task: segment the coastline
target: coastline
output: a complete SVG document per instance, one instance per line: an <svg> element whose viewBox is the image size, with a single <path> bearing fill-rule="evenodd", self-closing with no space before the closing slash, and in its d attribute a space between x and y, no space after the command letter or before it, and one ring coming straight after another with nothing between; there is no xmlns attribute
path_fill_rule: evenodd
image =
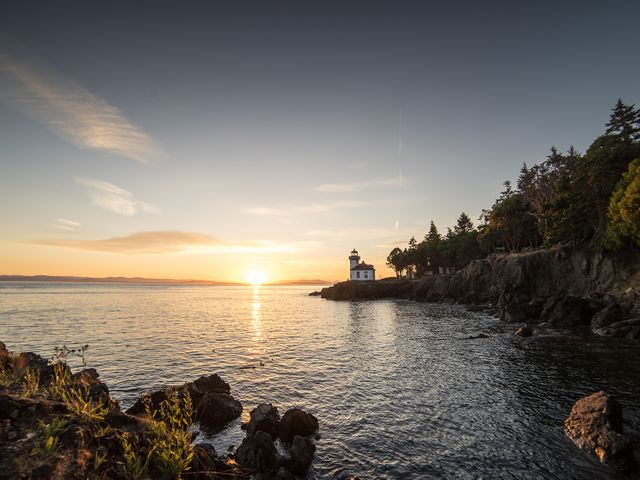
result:
<svg viewBox="0 0 640 480"><path fill-rule="evenodd" d="M399 279L386 279L370 282L345 281L312 293L325 299L341 301L350 300L403 299L425 302L459 303L486 310L511 323L526 323L557 327L590 327L594 333L605 336L613 336L631 339L640 339L640 260L638 256L610 255L566 247L555 247L519 253L496 254L471 262L455 273L430 275L417 280Z"/></svg>

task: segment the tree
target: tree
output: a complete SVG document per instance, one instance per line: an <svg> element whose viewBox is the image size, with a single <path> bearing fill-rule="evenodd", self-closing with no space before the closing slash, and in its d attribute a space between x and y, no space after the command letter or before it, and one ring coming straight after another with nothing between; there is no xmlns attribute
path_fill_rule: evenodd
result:
<svg viewBox="0 0 640 480"><path fill-rule="evenodd" d="M397 278L399 278L402 276L402 272L406 267L404 253L400 248L396 247L388 254L386 265L390 268L393 269L395 273Z"/></svg>
<svg viewBox="0 0 640 480"><path fill-rule="evenodd" d="M609 121L606 125L606 129L605 134L618 136L625 141L636 141L640 139L640 110L636 109L634 105L625 105L620 98L613 108Z"/></svg>
<svg viewBox="0 0 640 480"><path fill-rule="evenodd" d="M622 247L626 240L640 247L640 158L631 162L628 169L618 184L611 198L608 209L609 219L609 223L607 229L607 243L611 248L618 249Z"/></svg>
<svg viewBox="0 0 640 480"><path fill-rule="evenodd" d="M469 216L463 211L460 215L454 228L454 233L457 235L465 235L473 231L473 224Z"/></svg>

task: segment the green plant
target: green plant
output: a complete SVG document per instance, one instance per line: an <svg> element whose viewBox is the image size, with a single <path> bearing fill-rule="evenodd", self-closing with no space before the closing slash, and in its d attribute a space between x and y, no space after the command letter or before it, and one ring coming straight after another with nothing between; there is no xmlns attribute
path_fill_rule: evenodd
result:
<svg viewBox="0 0 640 480"><path fill-rule="evenodd" d="M105 450L101 450L100 448L96 450L94 457L94 471L98 471L103 463L106 461L107 455L107 451Z"/></svg>
<svg viewBox="0 0 640 480"><path fill-rule="evenodd" d="M66 419L61 417L56 417L49 423L47 423L42 420L38 420L37 425L37 433L39 440L37 446L33 448L31 453L34 455L39 455L50 456L57 450L58 444L58 436L65 432L68 428L68 423Z"/></svg>
<svg viewBox="0 0 640 480"><path fill-rule="evenodd" d="M47 423L42 420L38 420L37 424L39 433L44 437L57 436L63 433L68 429L69 425L67 420L63 417L57 417L52 419L50 423Z"/></svg>
<svg viewBox="0 0 640 480"><path fill-rule="evenodd" d="M94 402L89 396L87 389L82 386L75 386L71 380L70 370L64 362L53 363L54 370L53 375L53 379L49 388L50 393L56 398L65 403L67 407L82 419L87 422L96 421L102 421L108 412L108 407L100 402Z"/></svg>
<svg viewBox="0 0 640 480"><path fill-rule="evenodd" d="M156 410L153 409L149 397L145 397L144 402L147 415L156 421L150 423L148 427L154 448L154 458L157 462L159 468L170 477L179 478L189 469L193 456L193 449L191 443L191 435L188 429L191 423L192 413L192 400L187 388L179 390L172 390Z"/></svg>
<svg viewBox="0 0 640 480"><path fill-rule="evenodd" d="M120 442L123 449L124 464L125 474L128 479L133 480L140 480L146 477L149 463L155 448L151 448L144 457L139 454L139 447L137 439L132 441L130 433L124 433L120 438Z"/></svg>
<svg viewBox="0 0 640 480"><path fill-rule="evenodd" d="M32 397L39 389L39 384L40 378L38 370L29 367L23 377L23 382L24 388L22 393L24 397Z"/></svg>

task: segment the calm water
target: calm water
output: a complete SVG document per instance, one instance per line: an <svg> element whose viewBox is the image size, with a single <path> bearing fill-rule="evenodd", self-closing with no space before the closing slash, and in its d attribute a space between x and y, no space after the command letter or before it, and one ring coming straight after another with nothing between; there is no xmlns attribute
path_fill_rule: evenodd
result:
<svg viewBox="0 0 640 480"><path fill-rule="evenodd" d="M625 417L633 428L640 428L640 357L638 343L554 334L526 340L512 335L514 328L488 316L451 306L394 301L339 303L306 296L309 287L241 287L36 284L0 283L0 337L12 351L34 351L50 357L54 346L90 344L87 359L126 408L141 391L170 383L179 383L216 371L231 384L233 395L244 403L246 417L256 403L273 402L283 411L295 405L312 411L320 420L321 436L311 478L332 478L351 473L370 478L608 478L606 469L579 452L563 434L562 423L575 399L603 388L616 395L625 408ZM220 452L243 438L239 419L211 441ZM464 338L482 332L491 338L470 340Z"/></svg>

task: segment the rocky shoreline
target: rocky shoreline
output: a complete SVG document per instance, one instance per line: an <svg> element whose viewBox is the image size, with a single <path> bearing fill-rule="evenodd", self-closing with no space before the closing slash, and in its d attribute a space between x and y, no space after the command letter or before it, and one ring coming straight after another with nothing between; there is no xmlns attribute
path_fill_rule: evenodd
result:
<svg viewBox="0 0 640 480"><path fill-rule="evenodd" d="M507 322L536 324L554 327L575 327L590 326L595 334L640 340L640 259L636 256L610 255L565 247L510 254L495 254L481 260L475 260L455 273L426 276L418 280L388 279L372 282L341 282L311 294L332 300L405 299L424 302L446 302L463 304L495 314Z"/></svg>
<svg viewBox="0 0 640 480"><path fill-rule="evenodd" d="M216 374L201 377L194 381L145 394L124 413L95 369L86 368L74 374L61 357L50 362L31 352L13 354L0 341L0 479L162 479L189 478L201 480L249 478L291 480L306 478L315 454L319 423L313 415L297 408L288 409L281 417L276 406L262 403L251 411L245 438L237 448L225 454L219 454L211 444L198 442L198 436L191 427L196 422L208 432L218 432L241 414L243 407L231 394L230 386Z"/></svg>

